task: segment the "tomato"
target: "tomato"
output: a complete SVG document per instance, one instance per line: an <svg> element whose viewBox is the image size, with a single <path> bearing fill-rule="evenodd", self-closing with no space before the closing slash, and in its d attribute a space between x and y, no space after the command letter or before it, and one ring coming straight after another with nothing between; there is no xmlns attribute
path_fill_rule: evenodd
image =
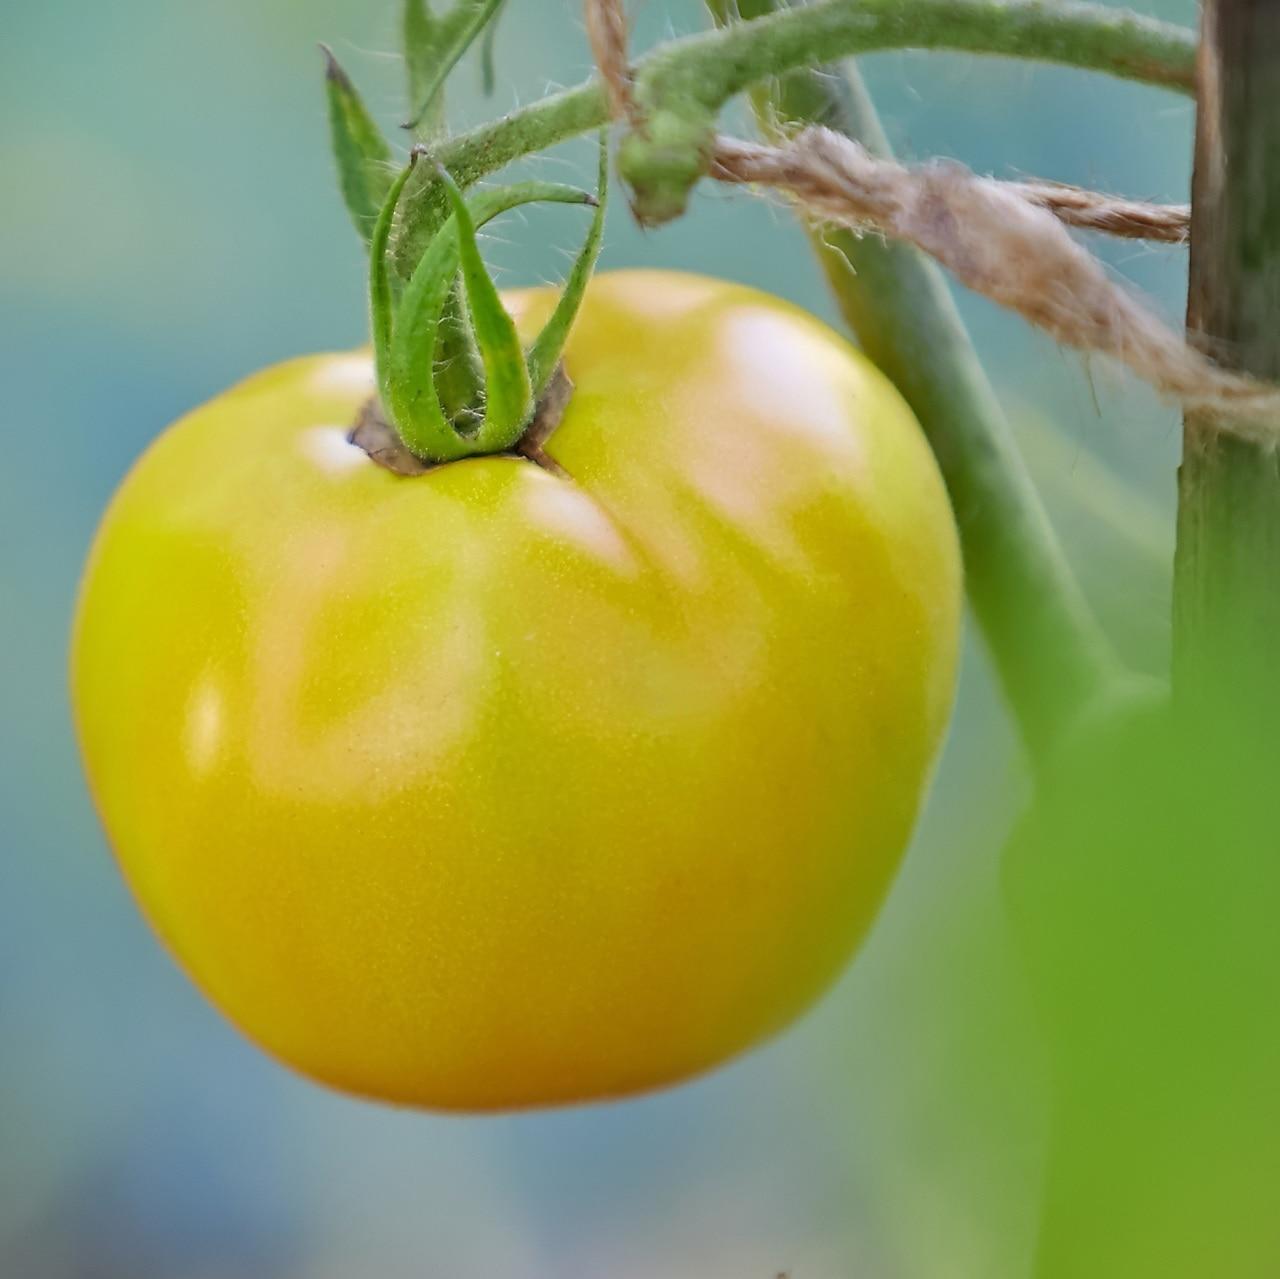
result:
<svg viewBox="0 0 1280 1279"><path fill-rule="evenodd" d="M442 1109L504 1108L619 1096L682 1079L723 1061L789 1023L831 981L869 926L908 839L953 701L962 577L952 516L935 465L914 419L891 385L843 340L794 307L742 287L675 273L626 272L594 280L564 357L577 391L546 449L567 475L514 456L471 457L408 479L389 473L345 440L374 376L366 353L309 356L259 374L174 425L139 460L105 515L84 576L72 651L74 705L88 777L110 840L145 913L196 982L254 1040L310 1077L359 1094ZM524 332L550 311L552 296L534 291L507 296Z"/></svg>

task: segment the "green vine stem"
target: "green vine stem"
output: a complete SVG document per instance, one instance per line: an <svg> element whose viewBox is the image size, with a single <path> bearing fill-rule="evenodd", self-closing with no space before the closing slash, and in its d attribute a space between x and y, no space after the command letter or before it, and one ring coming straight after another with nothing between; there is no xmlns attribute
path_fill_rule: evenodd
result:
<svg viewBox="0 0 1280 1279"><path fill-rule="evenodd" d="M684 145L682 164L703 133L709 134L719 107L757 80L821 62L881 50L910 48L961 51L1039 60L1089 69L1186 93L1193 91L1195 35L1184 28L1095 4L1023 0L820 0L807 6L669 42L637 61L634 68L635 96L642 111L660 105ZM442 144L436 155L463 188L520 157L597 128L608 121L609 111L603 87L595 80L549 96ZM424 168L407 188L393 251L397 273L407 278L445 214L442 188Z"/></svg>
<svg viewBox="0 0 1280 1279"><path fill-rule="evenodd" d="M1213 735L1213 753L1270 751L1280 713L1280 669L1276 649L1280 618L1280 454L1275 444L1229 439L1204 414L1189 414L1185 422L1175 566L1173 670L1175 695L1200 736ZM1268 380L1280 377L1280 117L1276 111L1275 86L1280 64L1280 8L1249 0L1207 0L1202 9L1202 87L1197 119L1187 325L1226 365Z"/></svg>
<svg viewBox="0 0 1280 1279"><path fill-rule="evenodd" d="M961 532L969 598L1030 759L1044 760L1082 712L1107 699L1118 683L1119 667L1066 562L939 268L915 249L839 229L810 228L809 237L841 311L865 351L896 384L921 421L943 471ZM893 158L872 100L855 68L802 69L755 86L750 97L763 132L783 137L791 125L820 124L852 136L879 157ZM717 22L771 12L778 0L706 0Z"/></svg>

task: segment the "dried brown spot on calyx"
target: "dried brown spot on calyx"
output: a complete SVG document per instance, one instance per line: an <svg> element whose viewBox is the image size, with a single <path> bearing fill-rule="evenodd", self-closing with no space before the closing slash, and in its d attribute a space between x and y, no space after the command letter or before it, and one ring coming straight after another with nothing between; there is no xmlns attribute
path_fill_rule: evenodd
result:
<svg viewBox="0 0 1280 1279"><path fill-rule="evenodd" d="M406 446L387 417L378 396L373 396L361 406L356 421L348 435L349 441L359 447L377 464L397 475L408 477L420 476L443 464L422 460ZM559 424L572 396L573 384L561 364L557 368L541 398L528 427L513 449L514 453L527 459L560 478L570 478L565 470L546 450L545 445Z"/></svg>

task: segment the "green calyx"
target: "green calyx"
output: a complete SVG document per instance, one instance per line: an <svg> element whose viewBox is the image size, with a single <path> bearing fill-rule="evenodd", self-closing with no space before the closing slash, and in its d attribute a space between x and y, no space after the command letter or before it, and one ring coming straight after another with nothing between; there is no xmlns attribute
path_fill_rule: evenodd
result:
<svg viewBox="0 0 1280 1279"><path fill-rule="evenodd" d="M357 231L367 245L393 176L392 150L327 44L320 47L326 61L326 90L329 109L331 142L344 201Z"/></svg>
<svg viewBox="0 0 1280 1279"><path fill-rule="evenodd" d="M406 127L434 141L414 144L406 166L396 171L391 149L331 52L325 48L332 147L348 211L369 252L370 318L382 417L412 454L425 463L441 463L514 449L529 426L553 378L601 248L608 176L606 138L601 136L598 194L544 181L516 183L464 195L452 171L432 156L443 130L441 85L460 55L483 33L486 68L491 60L492 21L504 0L460 0L446 16L436 19L421 0L406 0L404 26L412 118ZM592 224L550 319L526 351L483 260L477 241L477 229L504 212L535 201L594 206ZM400 201L413 174L415 192L434 200L439 211L408 267L402 257L393 265L392 235L403 215Z"/></svg>
<svg viewBox="0 0 1280 1279"><path fill-rule="evenodd" d="M399 199L410 173L425 152L416 147L409 164L393 182L376 223L370 246L371 323L379 389L384 410L404 444L424 461L441 462L513 449L525 431L557 365L597 257L602 236L605 186L602 182L598 198L572 187L542 182L514 184L481 192L467 200L445 168L437 168L437 180L444 186L451 212L430 243L397 299L388 263L388 242ZM475 229L508 210L534 201L594 205L592 225L552 316L526 353L481 257ZM440 350L442 334L464 323L479 356L482 379L471 402L451 416L442 404L439 386L442 361L454 372L454 355ZM464 305L445 316L450 297L460 297Z"/></svg>

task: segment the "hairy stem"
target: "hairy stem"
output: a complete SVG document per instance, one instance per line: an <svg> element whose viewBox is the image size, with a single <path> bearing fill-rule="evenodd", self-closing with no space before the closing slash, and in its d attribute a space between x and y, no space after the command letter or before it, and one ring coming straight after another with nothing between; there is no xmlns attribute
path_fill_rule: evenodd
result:
<svg viewBox="0 0 1280 1279"><path fill-rule="evenodd" d="M1115 685L1118 667L1068 566L939 268L916 249L844 230L810 228L809 236L843 315L866 352L895 383L920 420L941 467L956 514L964 553L968 596L1030 759L1041 761L1085 708L1095 705ZM757 87L751 98L763 132L778 138L793 125L820 124L850 135L878 157L893 158L872 100L855 69L803 69ZM778 0L736 0L742 18L772 11ZM706 0L718 22L727 21L734 0Z"/></svg>
<svg viewBox="0 0 1280 1279"><path fill-rule="evenodd" d="M1188 91L1193 85L1194 37L1188 31L1121 10L1081 3L1046 3L1041 0L823 0L813 4L778 12L665 47L640 67L636 82L642 98L676 84L708 106L716 107L758 79L826 60L891 48L944 49L1055 62Z"/></svg>
<svg viewBox="0 0 1280 1279"><path fill-rule="evenodd" d="M1192 91L1196 38L1189 30L1097 4L1025 0L820 0L810 5L667 43L637 61L634 69L637 100L643 108L658 101L705 116L709 125L720 105L755 81L819 62L879 50L913 48L985 53L1072 65L1183 92ZM444 143L436 154L463 188L516 159L606 124L610 113L604 90L596 79L548 97ZM443 194L424 165L406 193L395 249L396 268L408 276L443 214Z"/></svg>

